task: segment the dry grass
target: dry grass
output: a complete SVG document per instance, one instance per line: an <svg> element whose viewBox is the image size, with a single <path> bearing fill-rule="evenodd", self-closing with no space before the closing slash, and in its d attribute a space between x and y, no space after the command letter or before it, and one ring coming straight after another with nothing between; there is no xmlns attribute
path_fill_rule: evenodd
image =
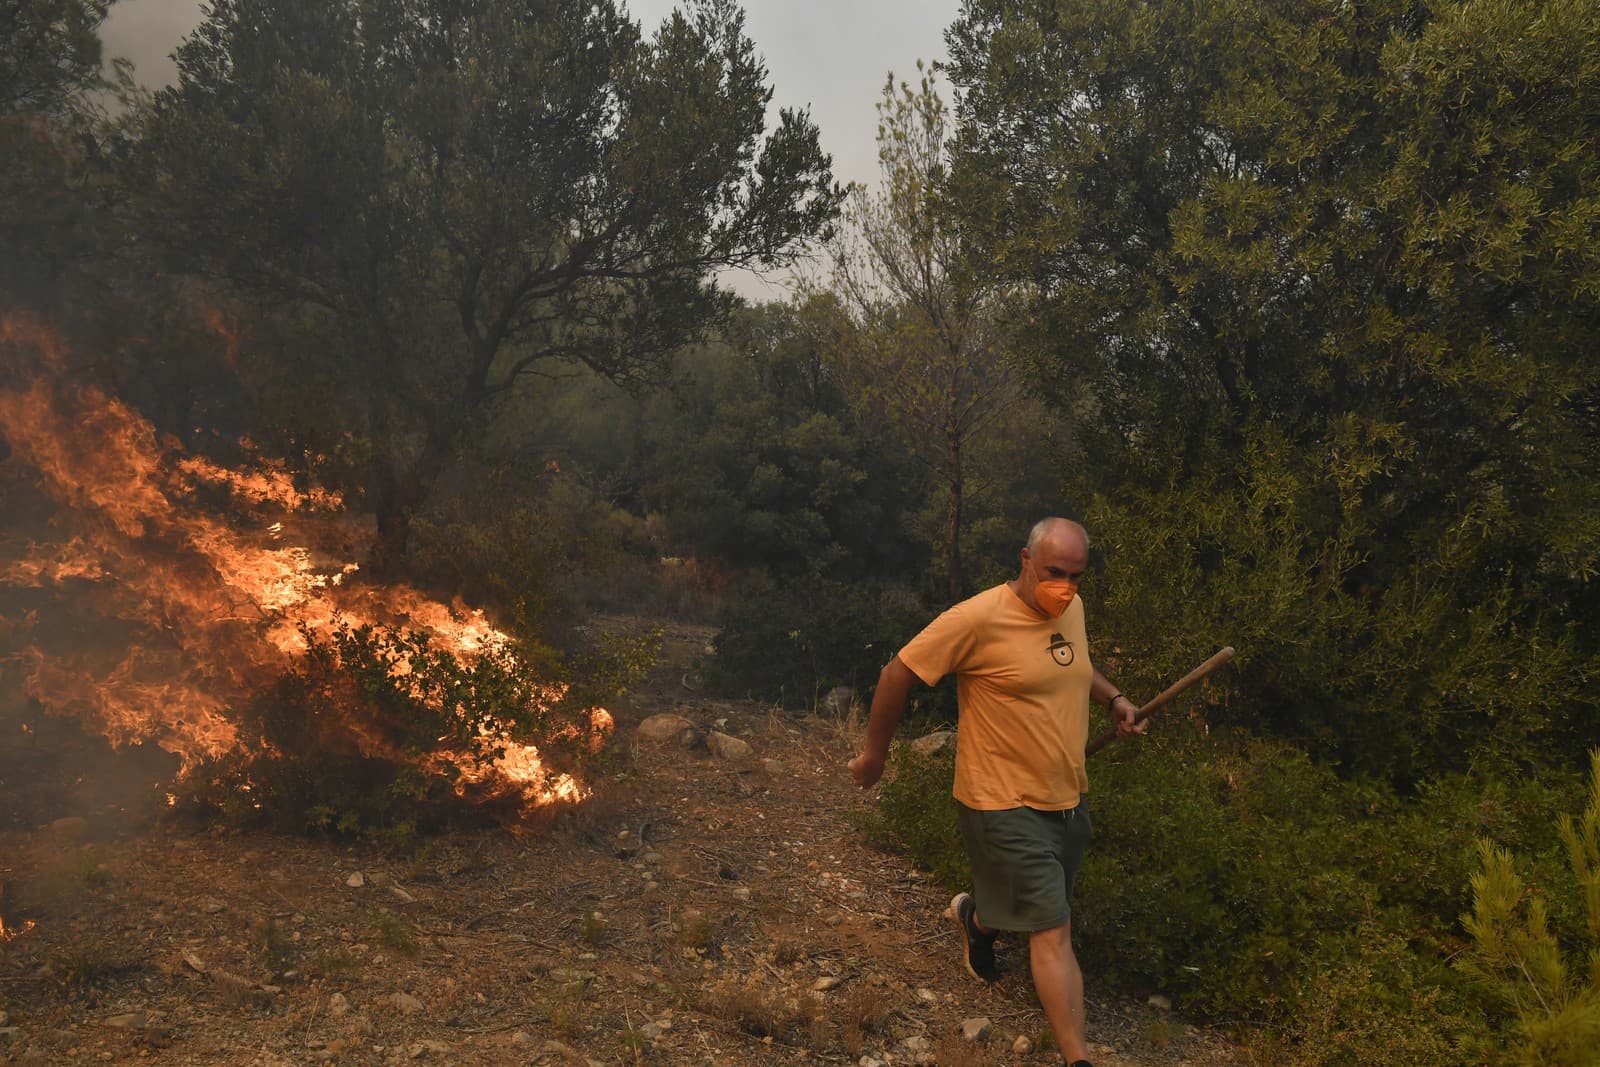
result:
<svg viewBox="0 0 1600 1067"><path fill-rule="evenodd" d="M947 1034L936 1046L936 1062L942 1067L982 1067L989 1062L985 1047L979 1043L966 1041L958 1034Z"/></svg>
<svg viewBox="0 0 1600 1067"><path fill-rule="evenodd" d="M110 866L101 861L99 851L93 846L53 857L40 866L30 879L21 885L24 908L28 913L45 918L70 918L83 912L92 896L105 892L115 884L116 877Z"/></svg>
<svg viewBox="0 0 1600 1067"><path fill-rule="evenodd" d="M602 911L584 912L581 922L579 933L584 942L592 948L598 948L604 945L608 939L609 924Z"/></svg>
<svg viewBox="0 0 1600 1067"><path fill-rule="evenodd" d="M440 859L439 842L435 839L419 839L411 848L402 855L396 855L397 868L396 873L397 879L402 882L410 882L431 877Z"/></svg>
<svg viewBox="0 0 1600 1067"><path fill-rule="evenodd" d="M420 945L415 931L410 923L389 911L382 911L375 914L370 921L370 935L373 941L390 949L406 957L416 957L420 951Z"/></svg>
<svg viewBox="0 0 1600 1067"><path fill-rule="evenodd" d="M696 910L688 910L683 913L677 925L680 943L685 947L703 952L709 949L714 941L712 924L707 916Z"/></svg>
<svg viewBox="0 0 1600 1067"><path fill-rule="evenodd" d="M363 959L358 955L345 947L339 947L321 952L311 959L306 969L312 975L325 978L333 978L359 974L363 968Z"/></svg>
<svg viewBox="0 0 1600 1067"><path fill-rule="evenodd" d="M865 732L866 718L858 703L852 706L849 711L839 715L832 715L821 711L814 713L805 720L805 732L828 746L841 748L850 751L858 751Z"/></svg>
<svg viewBox="0 0 1600 1067"><path fill-rule="evenodd" d="M1176 1037L1176 1030L1171 1020L1166 1015L1155 1015L1148 1020L1145 1025L1145 1040L1154 1047L1160 1049L1166 1049L1172 1045Z"/></svg>
<svg viewBox="0 0 1600 1067"><path fill-rule="evenodd" d="M805 944L798 940L790 938L779 938L772 947L772 960L775 965L781 967L789 966L805 958L808 954Z"/></svg>
<svg viewBox="0 0 1600 1067"><path fill-rule="evenodd" d="M790 1038L809 1033L812 1020L816 1017L812 997L792 1002L757 979L737 983L725 982L714 986L705 993L700 1006L705 1013L728 1022L744 1033L757 1037Z"/></svg>
<svg viewBox="0 0 1600 1067"><path fill-rule="evenodd" d="M563 1037L570 1039L584 1032L586 1023L593 1009L587 1002L587 982L566 982L557 994L544 1005L545 1021L554 1032Z"/></svg>
<svg viewBox="0 0 1600 1067"><path fill-rule="evenodd" d="M886 992L880 987L857 982L850 985L841 1002L838 1014L841 1027L841 1042L846 1053L853 1057L861 1055L869 1035L881 1033L885 1028L892 1006Z"/></svg>
<svg viewBox="0 0 1600 1067"><path fill-rule="evenodd" d="M63 989L81 991L100 986L128 968L124 963L99 946L89 945L64 954L51 960L48 967L49 972Z"/></svg>
<svg viewBox="0 0 1600 1067"><path fill-rule="evenodd" d="M270 970L279 971L289 968L294 960L295 954L290 943L283 938L275 920L270 914L264 914L257 917L251 924L251 932L261 956L262 963Z"/></svg>

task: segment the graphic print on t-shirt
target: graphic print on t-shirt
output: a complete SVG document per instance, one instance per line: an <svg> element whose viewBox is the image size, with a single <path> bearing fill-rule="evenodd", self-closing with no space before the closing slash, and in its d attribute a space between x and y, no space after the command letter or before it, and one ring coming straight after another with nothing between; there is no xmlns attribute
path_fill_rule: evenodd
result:
<svg viewBox="0 0 1600 1067"><path fill-rule="evenodd" d="M899 651L898 658L923 682L932 686L948 674L956 674L960 736L952 792L956 800L972 809L993 811L1026 806L1042 811L1058 811L1076 806L1088 785L1084 764L1093 676L1092 653L1086 629L1084 597L1076 597L1059 618L1048 619L1003 582L944 611Z"/></svg>

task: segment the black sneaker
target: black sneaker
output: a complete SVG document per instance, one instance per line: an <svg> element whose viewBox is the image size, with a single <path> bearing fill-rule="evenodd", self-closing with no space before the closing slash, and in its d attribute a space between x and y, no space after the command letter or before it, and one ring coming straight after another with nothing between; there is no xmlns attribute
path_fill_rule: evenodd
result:
<svg viewBox="0 0 1600 1067"><path fill-rule="evenodd" d="M973 898L965 892L956 895L952 900L946 914L960 929L964 948L964 960L966 968L976 979L988 983L996 981L999 976L995 966L994 949L995 932L981 932L975 924L976 907Z"/></svg>

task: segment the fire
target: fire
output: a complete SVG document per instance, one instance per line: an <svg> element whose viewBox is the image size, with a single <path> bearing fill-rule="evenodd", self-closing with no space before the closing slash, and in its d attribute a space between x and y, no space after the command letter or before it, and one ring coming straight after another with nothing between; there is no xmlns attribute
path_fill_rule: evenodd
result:
<svg viewBox="0 0 1600 1067"><path fill-rule="evenodd" d="M186 456L176 460L177 468L196 482L209 482L226 486L242 499L258 504L272 504L291 510L310 508L337 510L343 506L339 495L320 489L301 491L294 486L292 477L280 460L258 459L259 468L245 473L225 468L202 457ZM255 451L245 440L246 452Z"/></svg>
<svg viewBox="0 0 1600 1067"><path fill-rule="evenodd" d="M507 655L511 639L476 610L438 602L406 587L352 582L359 565L317 547L366 541L366 531L334 492L301 486L285 464L262 459L242 471L184 452L127 405L62 372L67 349L55 333L26 315L0 315L0 347L17 366L28 356L40 372L27 382L0 387L0 434L61 511L50 523L69 535L51 544L30 543L0 568L0 587L64 594L71 604L93 603L89 618L48 619L35 611L21 620L0 616L0 632L73 630L64 652L43 638L11 659L26 666L26 692L48 711L90 722L114 745L154 742L179 757L179 776L238 749L242 741L227 709L270 684L307 648L306 635L331 634L336 626L406 626L467 663L486 654ZM483 729L469 752L442 750L421 758L422 764L451 764L458 788L511 796L530 809L580 800L588 793L574 777L549 771L537 750L498 727ZM602 745L613 724L604 709L589 709L587 744ZM555 685L536 698L553 706L566 692Z"/></svg>

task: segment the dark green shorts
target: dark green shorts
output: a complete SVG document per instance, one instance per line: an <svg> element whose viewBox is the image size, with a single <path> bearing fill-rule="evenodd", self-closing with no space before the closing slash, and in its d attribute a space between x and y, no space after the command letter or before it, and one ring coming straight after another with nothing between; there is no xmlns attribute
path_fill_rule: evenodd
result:
<svg viewBox="0 0 1600 1067"><path fill-rule="evenodd" d="M1059 927L1071 918L1070 904L1078 866L1093 833L1086 804L1081 799L1077 808L1060 811L1041 811L1026 807L995 811L979 811L958 803L960 831L971 866L978 922L986 927L1015 932L1034 932Z"/></svg>

